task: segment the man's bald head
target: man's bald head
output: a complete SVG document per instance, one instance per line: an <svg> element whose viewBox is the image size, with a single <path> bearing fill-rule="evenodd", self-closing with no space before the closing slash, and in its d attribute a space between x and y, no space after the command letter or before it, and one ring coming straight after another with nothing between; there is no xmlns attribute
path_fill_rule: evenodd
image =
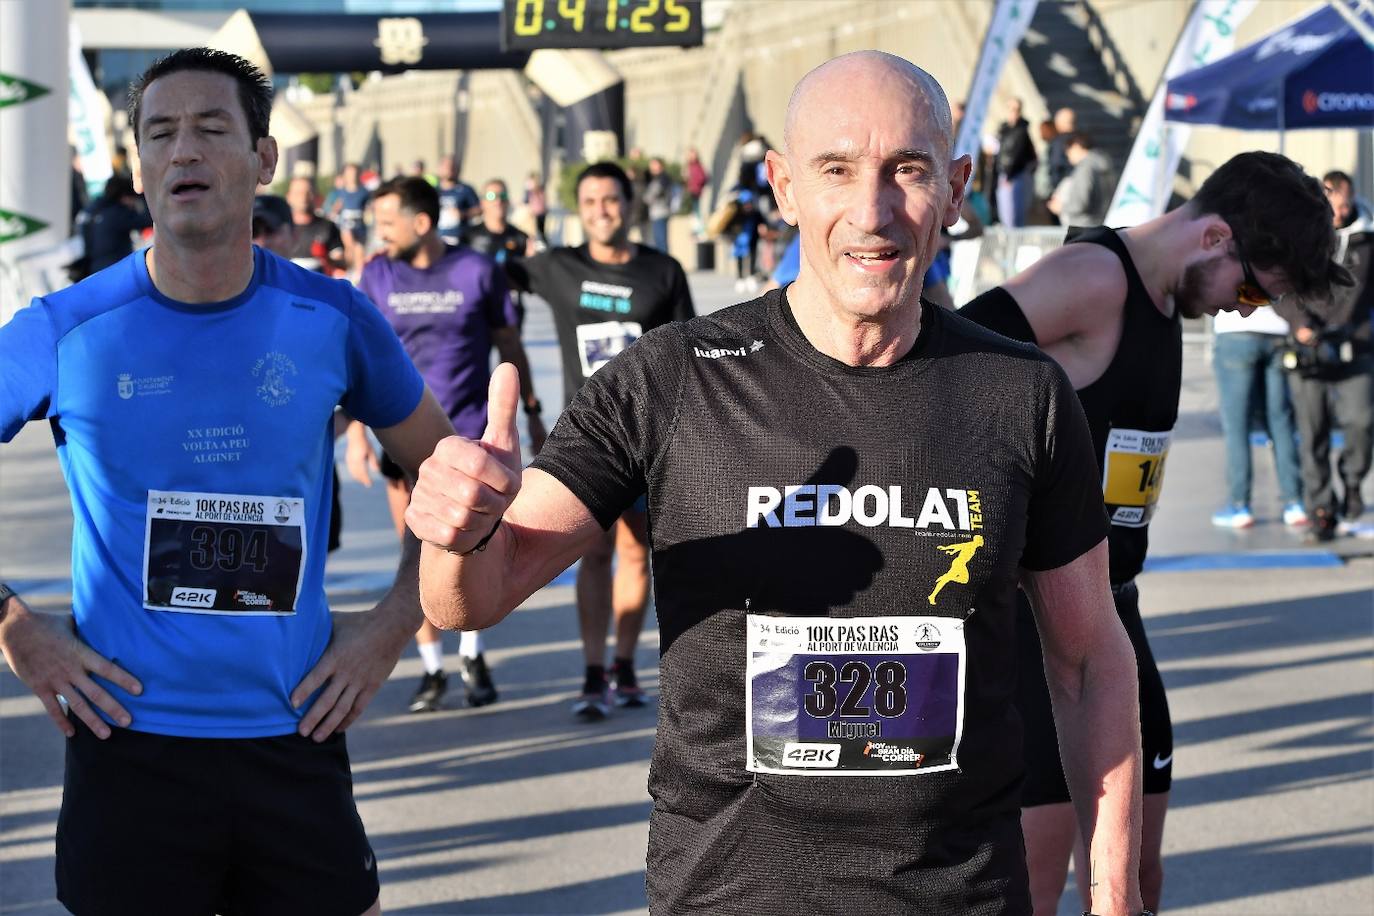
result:
<svg viewBox="0 0 1374 916"><path fill-rule="evenodd" d="M797 125L817 109L825 109L827 102L854 98L861 93L882 89L907 95L915 106L922 108L937 128L936 132L943 140L945 158L952 144L952 122L949 104L941 86L929 73L901 57L881 51L867 50L847 54L831 59L812 70L799 81L789 99L784 129L784 145L789 152L794 148Z"/></svg>

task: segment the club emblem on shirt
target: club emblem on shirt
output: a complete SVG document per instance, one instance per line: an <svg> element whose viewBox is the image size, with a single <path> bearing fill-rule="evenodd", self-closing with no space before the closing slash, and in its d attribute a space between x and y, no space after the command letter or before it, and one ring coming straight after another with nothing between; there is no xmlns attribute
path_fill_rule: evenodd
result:
<svg viewBox="0 0 1374 916"><path fill-rule="evenodd" d="M254 365L251 376L259 381L256 393L267 404L275 407L285 405L295 393L288 382L299 373L296 366L288 356L277 351L271 351Z"/></svg>
<svg viewBox="0 0 1374 916"><path fill-rule="evenodd" d="M950 583L967 584L970 580L968 565L976 552L984 543L983 535L975 535L971 540L947 545L937 545L936 549L952 557L951 565L948 571L938 579L934 588L928 598L930 604L935 606L937 597L943 588Z"/></svg>
<svg viewBox="0 0 1374 916"><path fill-rule="evenodd" d="M125 400L132 398L134 391L134 387L131 373L119 373L117 383L117 390L120 398Z"/></svg>

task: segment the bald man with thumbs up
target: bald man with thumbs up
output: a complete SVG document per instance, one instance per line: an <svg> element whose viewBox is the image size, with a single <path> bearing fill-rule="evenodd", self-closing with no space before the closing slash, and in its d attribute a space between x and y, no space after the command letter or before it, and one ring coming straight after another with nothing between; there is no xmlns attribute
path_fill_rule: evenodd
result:
<svg viewBox="0 0 1374 916"><path fill-rule="evenodd" d="M841 56L812 71L793 90L781 149L767 153L768 174L783 218L799 227L802 255L799 279L754 301L649 330L587 378L530 468L520 472L515 371L504 365L491 381L489 423L481 440L445 439L423 465L406 521L423 544L419 587L425 616L442 629L492 626L586 551L632 502L646 495L660 643L659 721L648 785L653 798L645 883L651 911L691 914L869 911L1004 916L1031 912L1018 800L1022 746L1010 694L1015 681L1014 611L1018 581L1033 594L1066 765L1095 878L1090 909L1100 916L1139 916L1140 747L1131 646L1113 611L1107 577L1106 519L1089 430L1066 375L1045 356L921 300L923 277L961 205L970 160L952 155L949 104L932 76L896 56L870 51Z"/></svg>

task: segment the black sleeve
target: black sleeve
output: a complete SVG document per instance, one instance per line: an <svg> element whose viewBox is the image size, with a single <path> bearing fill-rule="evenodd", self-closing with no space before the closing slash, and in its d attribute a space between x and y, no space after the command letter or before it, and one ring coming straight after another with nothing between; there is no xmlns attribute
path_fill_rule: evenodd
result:
<svg viewBox="0 0 1374 916"><path fill-rule="evenodd" d="M646 490L651 466L670 441L683 388L685 346L679 324L668 324L650 331L589 378L560 417L544 447L531 466L558 478L591 512L604 529L608 530L625 510Z"/></svg>
<svg viewBox="0 0 1374 916"><path fill-rule="evenodd" d="M674 259L674 277L672 295L672 321L689 321L696 315L688 281L680 264Z"/></svg>
<svg viewBox="0 0 1374 916"><path fill-rule="evenodd" d="M539 282L538 277L548 260L548 255L544 253L529 259L521 258L507 258L503 265L506 275L511 287L521 292L539 294L538 289Z"/></svg>
<svg viewBox="0 0 1374 916"><path fill-rule="evenodd" d="M1103 500L1098 467L1090 432L1079 400L1062 368L1047 359L1047 380L1042 390L1041 427L1044 431L1032 492L1027 512L1027 539L1020 566L1035 571L1054 569L1068 564L1095 546L1107 536L1109 525Z"/></svg>
<svg viewBox="0 0 1374 916"><path fill-rule="evenodd" d="M1034 332L1016 300L1001 286L989 290L968 303L959 310L960 315L973 321L988 329L1014 340L1033 344L1037 343Z"/></svg>

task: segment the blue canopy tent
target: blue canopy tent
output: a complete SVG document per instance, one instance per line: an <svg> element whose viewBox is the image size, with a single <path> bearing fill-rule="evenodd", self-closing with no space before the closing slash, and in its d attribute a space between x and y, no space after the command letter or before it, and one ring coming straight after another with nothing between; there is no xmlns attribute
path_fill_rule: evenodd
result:
<svg viewBox="0 0 1374 916"><path fill-rule="evenodd" d="M1279 132L1281 149L1283 131L1299 129L1374 128L1374 52L1343 14L1359 15L1367 31L1374 26L1374 16L1363 7L1358 14L1325 6L1218 61L1170 80L1166 88L1165 121Z"/></svg>

